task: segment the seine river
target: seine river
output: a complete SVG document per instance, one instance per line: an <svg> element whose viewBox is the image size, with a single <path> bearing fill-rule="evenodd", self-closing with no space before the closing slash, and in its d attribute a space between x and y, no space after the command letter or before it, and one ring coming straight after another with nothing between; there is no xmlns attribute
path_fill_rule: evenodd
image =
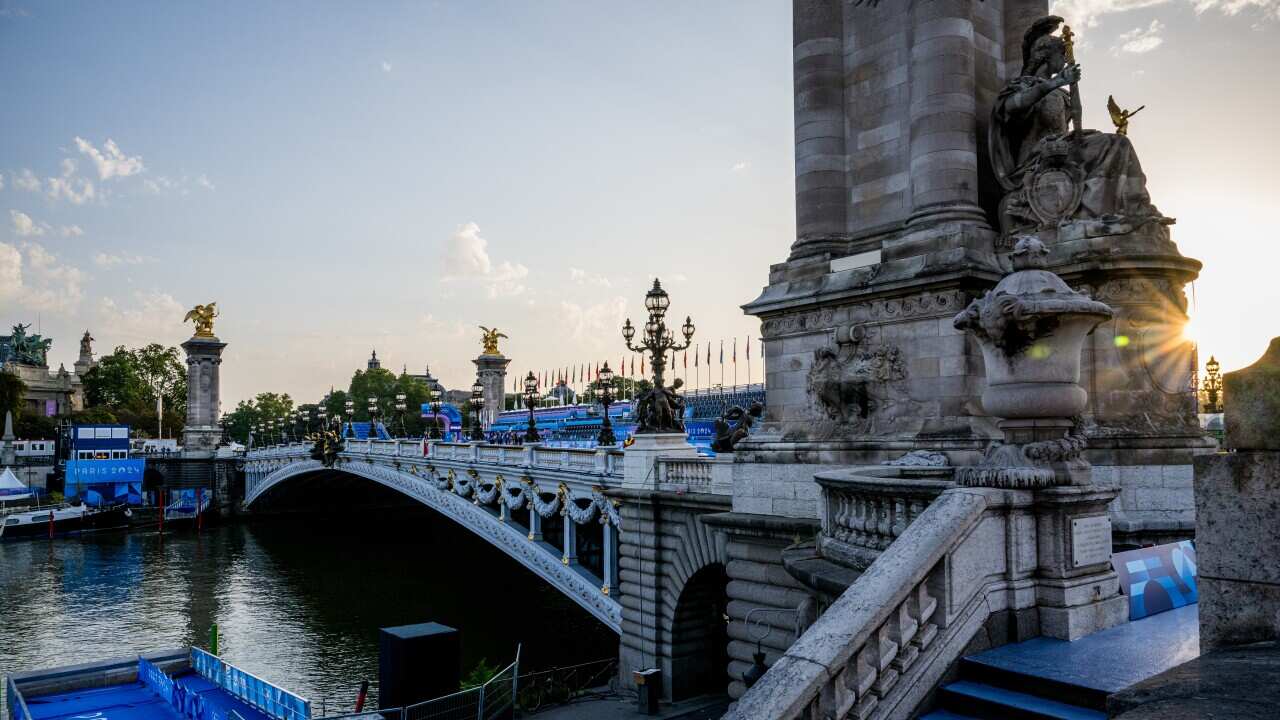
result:
<svg viewBox="0 0 1280 720"><path fill-rule="evenodd" d="M361 679L376 685L378 628L434 620L461 630L464 673L483 657L496 666L509 663L522 642L521 669L530 670L616 656L617 636L560 593L480 539L428 511L397 514L356 523L329 516L298 517L193 531L117 533L55 540L0 543L0 674L192 645L207 647L211 623L221 626L221 654L232 663L312 700L314 714L352 709Z"/></svg>

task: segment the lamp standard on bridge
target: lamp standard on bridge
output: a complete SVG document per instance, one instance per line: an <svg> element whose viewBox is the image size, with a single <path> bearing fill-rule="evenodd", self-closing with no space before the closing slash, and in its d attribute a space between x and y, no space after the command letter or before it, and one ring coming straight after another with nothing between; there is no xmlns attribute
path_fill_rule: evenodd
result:
<svg viewBox="0 0 1280 720"><path fill-rule="evenodd" d="M442 439L443 435L441 431L439 422L440 402L442 393L438 387L433 387L430 391L430 401L433 417L433 421L429 433L429 438L438 440Z"/></svg>
<svg viewBox="0 0 1280 720"><path fill-rule="evenodd" d="M394 406L396 414L396 419L393 423L393 428L395 424L399 424L399 435L396 437L407 437L407 429L405 421L405 415L407 407L407 396L403 393L397 393L395 397L395 402Z"/></svg>
<svg viewBox="0 0 1280 720"><path fill-rule="evenodd" d="M599 446L611 446L616 444L617 440L614 434L609 414L609 407L614 399L611 394L612 384L614 373L609 367L606 360L598 375L598 395L603 408L603 418L602 427L596 440Z"/></svg>
<svg viewBox="0 0 1280 720"><path fill-rule="evenodd" d="M639 399L637 433L685 433L683 419L678 412L682 404L674 393L675 386L669 390L664 386L664 375L668 354L684 350L691 346L691 339L696 329L689 316L681 327L684 343L680 344L675 341L673 332L665 324L664 320L670 301L669 295L661 286L659 280L655 278L653 286L645 295L645 306L649 314L642 341L638 346L632 343L636 330L628 317L621 331L627 348L633 352L648 353L651 361L654 387Z"/></svg>
<svg viewBox="0 0 1280 720"><path fill-rule="evenodd" d="M379 439L378 426L379 411L378 400L376 397L368 397L367 399L370 422L369 439Z"/></svg>
<svg viewBox="0 0 1280 720"><path fill-rule="evenodd" d="M347 431L354 437L355 433L352 425L354 413L354 400L346 400L344 406L344 411L346 415Z"/></svg>
<svg viewBox="0 0 1280 720"><path fill-rule="evenodd" d="M472 429L471 432L471 440L479 442L484 440L484 430L481 419L481 415L485 404L484 391L484 387L478 378L471 388Z"/></svg>
<svg viewBox="0 0 1280 720"><path fill-rule="evenodd" d="M531 370L524 380L524 390L526 405L529 411L528 424L524 439L525 443L538 443L542 441L538 432L535 418L534 409L538 396L538 380Z"/></svg>
<svg viewBox="0 0 1280 720"><path fill-rule="evenodd" d="M323 405L317 409L317 420L319 428L318 433L324 433L327 429L327 422L328 416L327 411Z"/></svg>
<svg viewBox="0 0 1280 720"><path fill-rule="evenodd" d="M281 415L277 421L279 424L281 436L282 444L287 444L293 441L292 432L293 419L288 415Z"/></svg>

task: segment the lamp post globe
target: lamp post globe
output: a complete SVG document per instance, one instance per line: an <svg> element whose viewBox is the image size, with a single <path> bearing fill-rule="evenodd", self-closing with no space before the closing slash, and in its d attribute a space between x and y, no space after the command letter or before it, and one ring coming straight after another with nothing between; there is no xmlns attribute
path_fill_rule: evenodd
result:
<svg viewBox="0 0 1280 720"><path fill-rule="evenodd" d="M433 416L433 420L429 435L430 439L443 439L443 433L441 432L439 420L440 402L442 394L438 387L433 387L430 391L430 399Z"/></svg>
<svg viewBox="0 0 1280 720"><path fill-rule="evenodd" d="M609 408L614 399L611 394L614 373L606 361L598 374L598 395L603 408L603 417L601 429L596 440L599 446L610 446L618 444L613 430L609 412Z"/></svg>
<svg viewBox="0 0 1280 720"><path fill-rule="evenodd" d="M623 327L623 337L628 350L649 355L651 363L653 388L641 396L637 404L638 433L683 433L683 400L677 393L679 382L668 389L663 382L669 357L674 362L675 353L689 348L696 329L689 315L679 329L683 338L683 343L677 341L674 331L666 325L664 319L670 305L670 297L656 278L652 289L646 293L645 303L648 316L639 345L633 342L636 331L628 317Z"/></svg>
<svg viewBox="0 0 1280 720"><path fill-rule="evenodd" d="M535 375L530 371L524 380L525 399L529 414L527 427L524 439L525 443L540 443L541 439L537 428L534 410L538 395L538 381Z"/></svg>
<svg viewBox="0 0 1280 720"><path fill-rule="evenodd" d="M484 392L484 388L478 377L476 381L471 388L472 426L470 440L479 442L484 440L484 432L481 417L485 403Z"/></svg>
<svg viewBox="0 0 1280 720"><path fill-rule="evenodd" d="M406 400L407 396L402 392L396 394L394 407L397 415L397 421L400 431L400 436L407 436L407 428L405 420L405 416L407 408Z"/></svg>

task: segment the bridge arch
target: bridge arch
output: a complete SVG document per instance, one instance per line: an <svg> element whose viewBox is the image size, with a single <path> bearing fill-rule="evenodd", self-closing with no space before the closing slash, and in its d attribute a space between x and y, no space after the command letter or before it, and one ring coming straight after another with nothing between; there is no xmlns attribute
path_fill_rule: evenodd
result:
<svg viewBox="0 0 1280 720"><path fill-rule="evenodd" d="M621 607L617 601L602 592L599 583L530 540L525 532L491 513L479 504L479 489L476 484L454 476L451 470L445 479L428 466L396 462L393 466L342 457L331 469L312 459L281 459L257 461L248 470L244 505L250 507L272 489L291 479L320 472L337 472L364 478L397 491L433 509L496 547L570 598L615 632L621 633ZM464 495L475 492L476 500L468 500ZM459 490L453 490L455 479Z"/></svg>

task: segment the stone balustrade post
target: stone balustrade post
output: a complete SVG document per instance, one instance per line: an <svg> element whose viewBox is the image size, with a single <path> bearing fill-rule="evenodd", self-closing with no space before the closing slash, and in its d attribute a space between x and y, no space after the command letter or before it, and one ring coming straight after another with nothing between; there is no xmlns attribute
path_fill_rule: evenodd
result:
<svg viewBox="0 0 1280 720"><path fill-rule="evenodd" d="M563 530L563 548L564 546L562 561L564 565L572 565L577 564L577 537L576 531L577 525L570 516L566 513L564 517ZM566 496L563 502L572 502Z"/></svg>
<svg viewBox="0 0 1280 720"><path fill-rule="evenodd" d="M617 556L618 552L617 533L612 523L606 521L603 526L603 585L601 589L603 594L609 595L612 588L617 586Z"/></svg>
<svg viewBox="0 0 1280 720"><path fill-rule="evenodd" d="M542 518L530 503L529 508L529 527L528 540L537 542L542 540Z"/></svg>

